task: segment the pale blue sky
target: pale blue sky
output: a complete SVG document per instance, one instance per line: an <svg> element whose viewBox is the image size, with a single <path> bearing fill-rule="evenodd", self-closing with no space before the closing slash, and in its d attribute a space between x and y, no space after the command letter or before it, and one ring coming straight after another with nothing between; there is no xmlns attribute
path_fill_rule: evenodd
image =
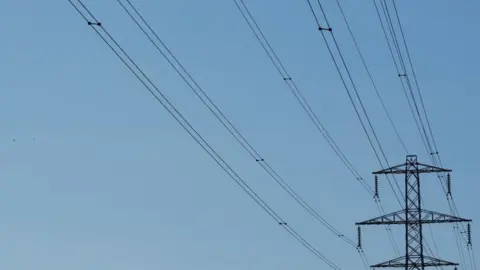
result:
<svg viewBox="0 0 480 270"><path fill-rule="evenodd" d="M0 268L15 270L146 269L199 270L242 269L327 269L326 265L293 240L238 188L150 96L77 14L67 1L7 0L0 9L0 75L0 214ZM231 0L183 1L135 0L135 4L174 53L217 104L288 183L339 230L354 239L356 231L354 223L378 215L373 200L355 180L316 131L271 64ZM453 169L453 190L461 215L479 220L477 166L479 162L478 93L480 2L472 0L458 1L399 1L398 6L444 165ZM318 249L344 270L363 267L356 251L334 236L307 214L239 147L173 71L113 0L84 0L95 14L201 133L269 204ZM379 168L316 28L305 1L247 1L250 9L280 57L322 121L360 173L372 185L371 171ZM371 0L361 1L343 0L342 4L388 107L407 145L423 162L428 162L391 61ZM324 5L371 117L391 163L402 163L405 156L364 72L333 0L324 0ZM394 258L385 230L379 227L364 229L364 250L372 263ZM451 225L440 225L434 229L441 256L447 260L459 260ZM433 210L449 212L437 178L424 178L425 205ZM383 181L380 194L388 212L399 209L387 184ZM473 222L473 242L478 243L480 228ZM402 228L393 231L402 247ZM432 244L428 230L426 239Z"/></svg>

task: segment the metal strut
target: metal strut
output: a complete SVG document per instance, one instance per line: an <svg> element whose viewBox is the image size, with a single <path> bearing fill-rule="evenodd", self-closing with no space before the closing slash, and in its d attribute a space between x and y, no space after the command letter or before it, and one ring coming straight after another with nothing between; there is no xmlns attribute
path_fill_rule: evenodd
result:
<svg viewBox="0 0 480 270"><path fill-rule="evenodd" d="M455 266L459 264L427 256L424 254L423 241L423 233L422 228L423 224L444 223L471 222L471 220L423 209L422 208L420 182L420 174L429 173L451 172L451 170L419 163L416 155L407 155L405 163L372 173L376 176L380 174L401 174L405 176L404 181L404 192L405 196L404 201L404 209L399 211L384 215L361 222L356 223L357 226L366 225L403 225L405 228L405 255L382 263L377 264L370 266L373 268L396 267L408 270L413 269L418 269L422 270L426 267L451 266ZM469 243L471 246L471 226L468 224L467 234L469 235ZM377 178L375 178L375 196L378 196L378 187Z"/></svg>

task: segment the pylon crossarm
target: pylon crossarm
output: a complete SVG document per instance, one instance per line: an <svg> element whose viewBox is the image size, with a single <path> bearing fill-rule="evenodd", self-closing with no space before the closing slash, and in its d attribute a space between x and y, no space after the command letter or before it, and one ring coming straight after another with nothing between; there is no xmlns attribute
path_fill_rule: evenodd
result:
<svg viewBox="0 0 480 270"><path fill-rule="evenodd" d="M361 222L356 223L356 225L371 225L392 224L405 224L405 210L401 210L396 212L384 215L371 219Z"/></svg>
<svg viewBox="0 0 480 270"><path fill-rule="evenodd" d="M407 163L402 164L398 165L378 171L372 173L375 175L382 174L405 174L406 172L410 172L414 171L420 173L430 173L447 172L451 172L452 170L419 163L416 164L415 168L411 168L411 164Z"/></svg>
<svg viewBox="0 0 480 270"><path fill-rule="evenodd" d="M452 172L452 170L450 169L446 169L429 165L427 165L419 163L418 166L418 173L430 173L447 172Z"/></svg>
<svg viewBox="0 0 480 270"><path fill-rule="evenodd" d="M443 223L470 222L471 220L427 210L422 209L422 203L420 175L426 173L436 173L451 172L451 170L419 163L416 155L406 155L405 163L395 166L374 172L375 178L375 198L378 198L377 174L400 174L404 175L403 180L404 188L403 193L404 205L402 210L384 215L361 222L356 223L357 226L368 225L402 225L405 227L404 256L370 266L373 268L383 268L390 267L403 268L406 270L425 270L425 267L431 267L456 266L458 264L427 256L424 247L424 243L423 228L424 224ZM448 194L450 194L450 177L447 175L447 182ZM470 235L470 229L468 229L466 234ZM469 235L469 244L471 244Z"/></svg>
<svg viewBox="0 0 480 270"><path fill-rule="evenodd" d="M452 172L452 170L451 169L447 169L434 166L420 163L418 163L420 173L423 172L428 173L445 172Z"/></svg>
<svg viewBox="0 0 480 270"><path fill-rule="evenodd" d="M379 174L404 174L405 172L405 164L401 164L389 168L374 172L372 174L376 175Z"/></svg>
<svg viewBox="0 0 480 270"><path fill-rule="evenodd" d="M370 266L373 268L379 268L398 267L404 267L406 258L407 257L403 256L401 257L400 257L387 261L373 265Z"/></svg>
<svg viewBox="0 0 480 270"><path fill-rule="evenodd" d="M388 261L377 264L370 266L373 268L404 268L406 265L406 256L402 256ZM456 266L459 264L451 262L427 256L424 256L424 267L448 266ZM420 265L416 265L415 261L419 261L417 256L413 256L409 257L409 262L408 266L413 268L418 267L420 267Z"/></svg>
<svg viewBox="0 0 480 270"><path fill-rule="evenodd" d="M473 220L469 219L466 219L455 216L450 215L436 212L422 209L422 223L447 223L466 222L470 222Z"/></svg>
<svg viewBox="0 0 480 270"><path fill-rule="evenodd" d="M371 219L361 222L355 224L357 225L395 225L406 224L405 215L406 213L404 209L399 211L395 212L384 215ZM422 224L443 223L468 222L472 220L449 215L427 210L422 209L421 212L422 219L421 222ZM417 220L409 220L408 223L411 224L416 224L421 223ZM410 211L409 214L418 216L418 212Z"/></svg>

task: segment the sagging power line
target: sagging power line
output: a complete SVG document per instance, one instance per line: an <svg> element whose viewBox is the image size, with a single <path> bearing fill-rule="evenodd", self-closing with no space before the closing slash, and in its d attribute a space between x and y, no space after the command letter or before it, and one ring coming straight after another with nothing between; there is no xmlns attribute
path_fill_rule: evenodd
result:
<svg viewBox="0 0 480 270"><path fill-rule="evenodd" d="M329 222L289 185L281 175L273 168L250 142L239 130L217 105L180 62L177 58L144 17L130 0L121 1L117 0L117 2L148 39L156 49L177 73L201 101L236 141L265 172L307 212L331 232L351 246L355 246L354 242Z"/></svg>
<svg viewBox="0 0 480 270"><path fill-rule="evenodd" d="M146 89L180 125L215 162L234 181L241 189L278 224L288 233L318 258L324 262L331 268L337 270L342 270L339 267L314 247L273 210L236 172L196 130L164 95L160 90L145 73L112 36L96 18L84 3L80 0L67 0L77 12L118 58L141 83Z"/></svg>

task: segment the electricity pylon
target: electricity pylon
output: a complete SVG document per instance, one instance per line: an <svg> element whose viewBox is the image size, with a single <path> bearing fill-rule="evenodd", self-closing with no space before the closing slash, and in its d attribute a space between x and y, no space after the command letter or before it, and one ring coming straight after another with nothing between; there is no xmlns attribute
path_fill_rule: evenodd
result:
<svg viewBox="0 0 480 270"><path fill-rule="evenodd" d="M447 223L470 222L471 220L427 210L422 209L420 183L420 174L431 173L449 173L451 170L418 163L417 156L413 155L407 155L405 163L375 172L375 196L378 197L378 188L377 175L400 174L405 174L405 183L404 198L405 202L404 209L399 211L388 214L361 222L356 223L357 226L368 225L405 225L405 255L388 261L376 264L371 266L373 268L380 268L393 267L409 269L419 269L423 270L425 267L440 266L456 266L459 264L424 255L422 224ZM450 176L447 184L450 193ZM471 239L470 232L467 238ZM359 238L359 246L362 243ZM360 238L360 226L359 228L359 236Z"/></svg>

